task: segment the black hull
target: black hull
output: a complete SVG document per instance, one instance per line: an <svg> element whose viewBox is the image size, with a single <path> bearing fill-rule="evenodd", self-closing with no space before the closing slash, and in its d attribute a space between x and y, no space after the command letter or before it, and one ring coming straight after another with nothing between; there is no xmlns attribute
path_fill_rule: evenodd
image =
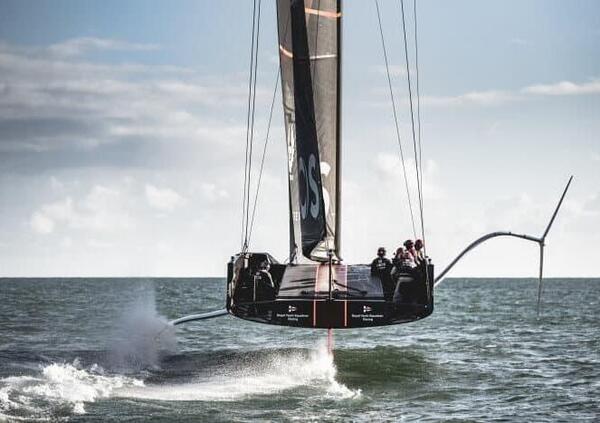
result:
<svg viewBox="0 0 600 423"><path fill-rule="evenodd" d="M425 318L433 312L433 265L425 265L420 268L408 270L392 281L383 281L377 276L371 275L367 265L330 265L326 264L290 265L277 264L268 254L248 253L236 256L228 265L227 309L230 314L248 321L274 325L308 328L361 328L408 323ZM256 266L265 259L271 261L270 273L275 289L261 289L262 282L255 272Z"/></svg>

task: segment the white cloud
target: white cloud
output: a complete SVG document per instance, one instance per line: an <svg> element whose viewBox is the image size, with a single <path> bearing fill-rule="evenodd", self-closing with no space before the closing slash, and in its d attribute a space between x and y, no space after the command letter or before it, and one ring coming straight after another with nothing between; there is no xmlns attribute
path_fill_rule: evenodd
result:
<svg viewBox="0 0 600 423"><path fill-rule="evenodd" d="M113 244L109 242L104 241L93 238L92 238L87 241L87 245L92 248L97 249L107 249L113 247Z"/></svg>
<svg viewBox="0 0 600 423"><path fill-rule="evenodd" d="M43 205L37 210L33 212L30 221L31 228L36 232L42 234L48 234L54 232L60 227L76 230L100 233L109 233L127 229L133 226L133 220L129 217L128 208L124 196L117 190L99 185L95 185L86 195L76 201L70 196L58 201Z"/></svg>
<svg viewBox="0 0 600 423"><path fill-rule="evenodd" d="M90 37L80 37L71 39L49 46L48 50L53 54L64 56L74 56L81 55L89 51L96 50L141 51L158 50L158 46L154 44L150 44L132 43L120 40Z"/></svg>
<svg viewBox="0 0 600 423"><path fill-rule="evenodd" d="M159 188L149 184L145 186L146 200L150 206L160 211L166 212L170 212L184 205L187 201L177 192L169 188Z"/></svg>
<svg viewBox="0 0 600 423"><path fill-rule="evenodd" d="M56 221L72 221L76 219L76 216L73 207L73 201L71 197L64 198L64 200L42 206L41 212L46 216Z"/></svg>
<svg viewBox="0 0 600 423"><path fill-rule="evenodd" d="M0 86L0 152L44 152L63 149L71 152L128 142L135 138L135 143L194 141L196 145L215 150L243 132L241 119L232 125L230 121L232 115L243 110L247 98L245 82L239 75L221 75L216 79L188 69L171 66L126 64L102 64L86 61L77 56L53 56L48 48L31 51L0 45L0 72L2 79ZM257 97L259 103L271 95L258 86ZM102 42L93 45L126 47L130 44ZM90 44L89 40L84 43L70 43L77 46ZM99 154L95 160L103 160Z"/></svg>
<svg viewBox="0 0 600 423"><path fill-rule="evenodd" d="M50 185L52 190L55 191L59 191L57 192L63 191L65 187L62 181L58 178L54 176L53 175L50 179Z"/></svg>
<svg viewBox="0 0 600 423"><path fill-rule="evenodd" d="M64 237L60 242L61 247L67 249L71 248L73 245L73 243L72 238L68 237Z"/></svg>
<svg viewBox="0 0 600 423"><path fill-rule="evenodd" d="M506 91L494 90L490 90L488 91L476 91L454 96L423 96L420 102L424 105L433 106L455 106L468 105L491 106L504 104L508 102L517 100L519 97L512 93Z"/></svg>
<svg viewBox="0 0 600 423"><path fill-rule="evenodd" d="M376 169L383 173L383 179L390 183L402 192L402 196L405 196L404 174L399 154L380 153L376 155L375 163ZM434 160L429 159L424 161L422 171L423 200L434 200L443 197L443 191L437 182L438 166ZM405 158L405 166L409 189L413 203L417 204L418 195L415 162L413 158Z"/></svg>
<svg viewBox="0 0 600 423"><path fill-rule="evenodd" d="M599 162L600 162L600 153L596 152L593 152L592 151L591 156L592 161Z"/></svg>
<svg viewBox="0 0 600 423"><path fill-rule="evenodd" d="M226 199L230 196L226 190L219 188L214 184L210 183L203 183L201 187L201 191L205 199L212 203L224 199Z"/></svg>
<svg viewBox="0 0 600 423"><path fill-rule="evenodd" d="M49 234L53 232L55 225L53 220L41 212L36 212L31 215L30 224L31 228L37 233L42 234Z"/></svg>
<svg viewBox="0 0 600 423"><path fill-rule="evenodd" d="M517 37L515 37L510 40L510 42L511 44L523 47L526 46L528 46L532 44L529 40Z"/></svg>
<svg viewBox="0 0 600 423"><path fill-rule="evenodd" d="M546 84L534 85L523 88L522 92L529 94L558 96L563 95L577 95L596 94L600 94L600 80L593 80L589 82L579 83L564 81L553 84Z"/></svg>
<svg viewBox="0 0 600 423"><path fill-rule="evenodd" d="M545 85L541 84L528 86L518 90L495 90L473 91L462 94L446 96L424 95L421 96L421 104L427 106L437 106L441 107L456 106L467 106L471 105L482 106L498 106L517 101L524 101L528 96L535 95L550 95L554 96L571 95L600 94L600 80L595 79L589 82L579 83L564 81ZM381 90L380 95L387 95L387 91ZM408 98L404 101L408 104Z"/></svg>
<svg viewBox="0 0 600 423"><path fill-rule="evenodd" d="M389 72L391 77L402 77L406 76L406 65L389 65ZM371 71L383 75L387 75L386 68L384 65L371 66ZM411 68L411 74L413 71Z"/></svg>

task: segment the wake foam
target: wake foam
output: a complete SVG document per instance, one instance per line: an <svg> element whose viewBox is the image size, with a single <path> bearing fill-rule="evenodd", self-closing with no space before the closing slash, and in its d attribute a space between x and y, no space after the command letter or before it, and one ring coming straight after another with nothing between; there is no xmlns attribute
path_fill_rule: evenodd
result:
<svg viewBox="0 0 600 423"><path fill-rule="evenodd" d="M329 399L342 399L357 398L361 396L360 390L352 390L335 380L337 370L324 345L309 353L295 352L266 351L264 356L240 363L228 369L220 369L215 375L205 379L179 385L141 386L130 386L116 391L114 395L133 398L169 401L234 401L258 395L270 395L298 387L307 386L324 392L324 396Z"/></svg>
<svg viewBox="0 0 600 423"><path fill-rule="evenodd" d="M0 418L31 420L54 420L85 412L85 404L108 398L125 398L162 401L234 401L262 395L271 395L297 388L308 388L311 396L319 400L353 400L361 397L361 391L351 389L335 380L337 371L332 357L323 345L316 350L298 351L265 350L264 355L238 356L239 362L231 362L214 369L197 369L211 371L213 375L206 377L197 376L188 382L177 384L145 384L143 380L123 374L110 374L97 364L84 368L77 359L71 363L56 363L41 367L39 375L11 377L0 379Z"/></svg>
<svg viewBox="0 0 600 423"><path fill-rule="evenodd" d="M101 367L94 365L87 369L82 369L76 359L72 364L52 364L42 368L40 376L22 376L0 379L0 416L13 418L34 419L54 418L74 414L85 414L84 402L93 402L100 398L108 398L115 390L129 386L134 387L143 385L143 381L121 375L107 376Z"/></svg>

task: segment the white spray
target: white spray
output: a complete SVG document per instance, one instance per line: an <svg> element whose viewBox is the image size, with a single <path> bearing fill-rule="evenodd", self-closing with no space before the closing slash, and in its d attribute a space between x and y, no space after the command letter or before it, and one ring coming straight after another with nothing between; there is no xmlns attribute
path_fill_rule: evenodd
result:
<svg viewBox="0 0 600 423"><path fill-rule="evenodd" d="M161 358L165 355L175 352L176 346L175 328L169 324L167 319L157 313L154 295L152 291L141 297L126 310L118 321L118 326L112 336L110 346L110 363L111 367L123 372L138 371L144 369L158 369Z"/></svg>

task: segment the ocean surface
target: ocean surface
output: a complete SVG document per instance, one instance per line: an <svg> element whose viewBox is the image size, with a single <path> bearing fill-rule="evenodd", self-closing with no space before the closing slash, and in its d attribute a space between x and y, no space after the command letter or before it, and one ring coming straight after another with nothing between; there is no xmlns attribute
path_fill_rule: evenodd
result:
<svg viewBox="0 0 600 423"><path fill-rule="evenodd" d="M532 279L449 279L436 290L436 309L433 315L416 323L378 328L336 331L334 358L326 354L326 332L254 324L228 316L171 328L164 322L188 314L223 308L224 279L0 279L0 420L49 421L241 421L524 421L600 421L600 279L550 279L546 281L541 319L536 318L536 281Z"/></svg>

